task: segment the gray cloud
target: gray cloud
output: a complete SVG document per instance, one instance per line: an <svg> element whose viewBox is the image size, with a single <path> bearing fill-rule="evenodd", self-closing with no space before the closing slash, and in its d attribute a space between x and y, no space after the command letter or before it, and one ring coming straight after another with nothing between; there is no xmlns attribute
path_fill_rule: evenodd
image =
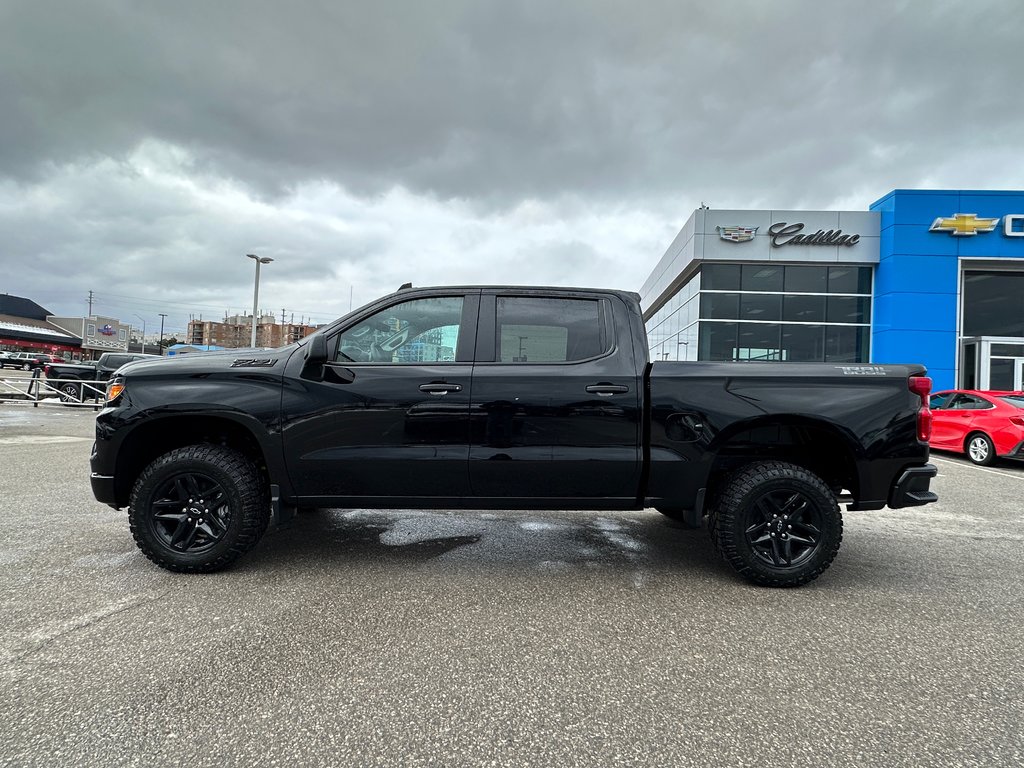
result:
<svg viewBox="0 0 1024 768"><path fill-rule="evenodd" d="M1024 19L1013 2L721 2L439 2L407 4L310 2L127 3L9 2L0 7L0 262L7 276L0 289L69 304L95 285L137 303L111 301L111 311L156 311L161 300L185 308L243 309L251 280L243 253L255 250L279 260L267 270L264 294L269 303L332 315L347 307L350 285L363 301L402 282L496 281L609 284L635 289L701 199L716 207L863 207L893 187L933 186L994 188L1020 186L1019 137L1024 134L1024 105L1016 95L1024 62Z"/></svg>

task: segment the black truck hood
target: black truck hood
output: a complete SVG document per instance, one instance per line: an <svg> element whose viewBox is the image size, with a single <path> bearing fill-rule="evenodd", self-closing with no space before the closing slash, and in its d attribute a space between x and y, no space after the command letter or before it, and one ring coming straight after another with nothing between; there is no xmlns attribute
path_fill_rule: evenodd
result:
<svg viewBox="0 0 1024 768"><path fill-rule="evenodd" d="M293 344L288 346L274 349L237 349L213 352L196 352L178 356L141 361L131 362L119 369L118 373L157 376L164 374L171 376L189 375L199 373L216 373L232 371L257 371L280 374L286 361L299 345Z"/></svg>

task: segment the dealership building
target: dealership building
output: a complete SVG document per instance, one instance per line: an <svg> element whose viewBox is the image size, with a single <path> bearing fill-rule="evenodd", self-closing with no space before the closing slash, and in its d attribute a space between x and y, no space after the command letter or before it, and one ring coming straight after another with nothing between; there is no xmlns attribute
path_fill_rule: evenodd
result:
<svg viewBox="0 0 1024 768"><path fill-rule="evenodd" d="M653 360L821 361L843 364L924 363L933 379L935 388L1024 389L1024 192L925 190L895 190L873 203L868 211L695 210L640 290Z"/></svg>

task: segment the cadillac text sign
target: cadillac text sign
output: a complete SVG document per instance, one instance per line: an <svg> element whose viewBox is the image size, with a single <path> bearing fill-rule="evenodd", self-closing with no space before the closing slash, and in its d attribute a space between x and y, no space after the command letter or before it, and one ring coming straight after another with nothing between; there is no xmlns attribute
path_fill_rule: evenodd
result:
<svg viewBox="0 0 1024 768"><path fill-rule="evenodd" d="M772 247L781 247L794 245L815 246L855 246L860 240L860 234L845 234L841 229L829 230L820 229L813 233L804 233L804 223L794 223L780 222L771 225L768 229Z"/></svg>

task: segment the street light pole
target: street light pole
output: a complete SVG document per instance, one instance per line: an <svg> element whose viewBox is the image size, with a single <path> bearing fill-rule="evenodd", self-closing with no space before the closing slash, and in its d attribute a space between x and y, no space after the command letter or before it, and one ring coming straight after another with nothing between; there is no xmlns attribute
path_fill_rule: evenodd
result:
<svg viewBox="0 0 1024 768"><path fill-rule="evenodd" d="M253 308L251 335L251 347L256 348L257 328L258 296L259 292L260 270L261 264L268 264L274 260L269 257L261 257L251 254L246 254L248 258L253 259L256 263L254 291Z"/></svg>
<svg viewBox="0 0 1024 768"><path fill-rule="evenodd" d="M163 345L164 335L164 321L167 315L166 313L158 313L161 318L160 340L159 344L160 350L160 354L163 355L164 353Z"/></svg>
<svg viewBox="0 0 1024 768"><path fill-rule="evenodd" d="M143 321L142 347L142 353L145 354L145 346L146 324L146 320L141 315L135 314L136 317Z"/></svg>

